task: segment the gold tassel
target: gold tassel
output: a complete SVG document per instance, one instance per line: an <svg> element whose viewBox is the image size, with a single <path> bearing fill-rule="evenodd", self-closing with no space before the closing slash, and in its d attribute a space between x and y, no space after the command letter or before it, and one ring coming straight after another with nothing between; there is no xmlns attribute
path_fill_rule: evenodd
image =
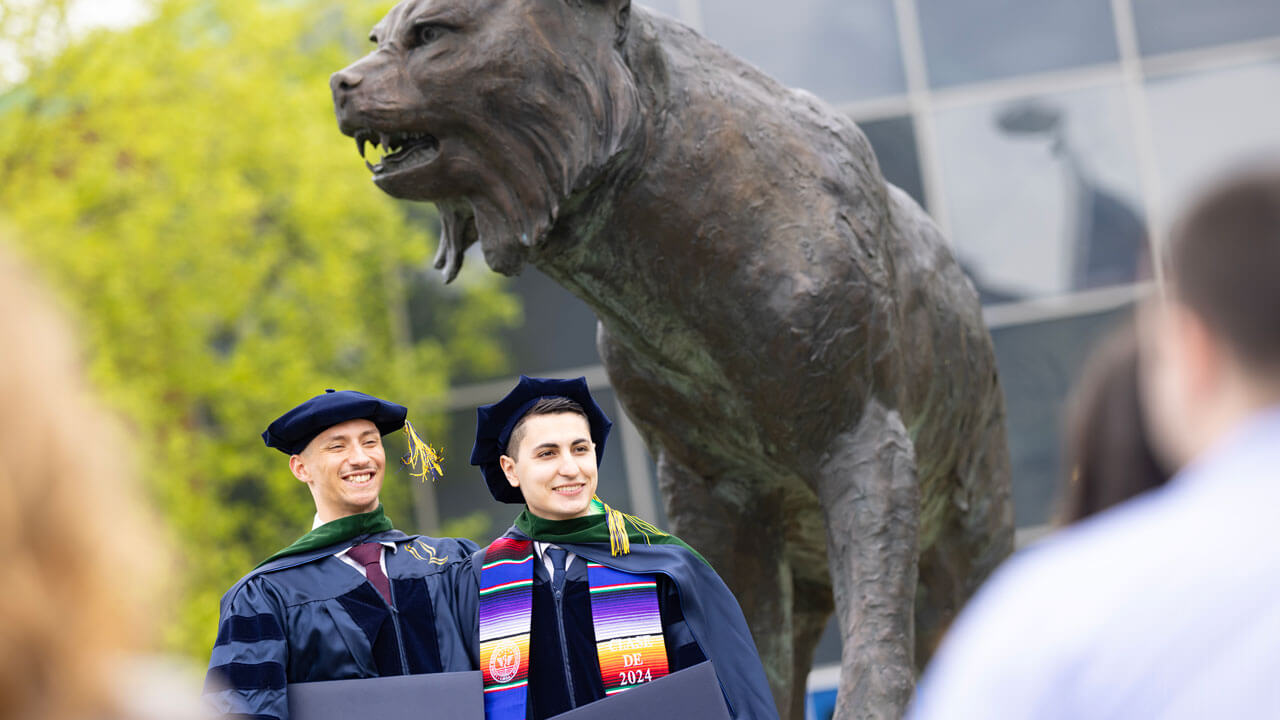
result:
<svg viewBox="0 0 1280 720"><path fill-rule="evenodd" d="M418 478L424 483L429 476L433 482L439 480L443 475L441 464L443 456L421 439L411 424L406 420L404 428L407 436L408 452L402 460L410 469L410 475Z"/></svg>
<svg viewBox="0 0 1280 720"><path fill-rule="evenodd" d="M610 536L611 556L628 555L630 551L630 542L626 526L628 522L639 532L644 535L646 544L650 544L649 535L653 534L663 536L667 535L650 523L638 517L615 510L597 496L593 496L593 500L600 503L606 515L606 521Z"/></svg>

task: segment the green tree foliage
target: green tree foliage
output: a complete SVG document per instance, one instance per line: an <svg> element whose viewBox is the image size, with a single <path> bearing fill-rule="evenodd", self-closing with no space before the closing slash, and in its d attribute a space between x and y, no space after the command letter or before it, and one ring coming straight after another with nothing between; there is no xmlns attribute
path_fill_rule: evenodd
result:
<svg viewBox="0 0 1280 720"><path fill-rule="evenodd" d="M167 647L205 658L214 636L219 594L260 559L308 530L313 510L309 492L289 474L283 456L264 448L258 434L272 417L327 387L355 388L401 401L427 439L443 435L443 413L431 414L456 371L501 372L504 356L491 330L517 320L518 306L483 273L470 274L457 288L423 281L434 247L429 211L393 202L372 185L353 144L335 128L327 76L368 50L366 31L392 3L343 1L174 0L157 4L153 19L134 29L91 33L43 56L20 84L0 91L0 223L10 228L20 250L62 293L79 318L95 382L132 425L145 482L172 531L185 587L165 640ZM414 525L409 476L389 463L383 500L400 526ZM473 517L461 526L478 535L489 530ZM389 436L388 456L404 449L402 438ZM7 351L20 351L21 339L9 338Z"/></svg>

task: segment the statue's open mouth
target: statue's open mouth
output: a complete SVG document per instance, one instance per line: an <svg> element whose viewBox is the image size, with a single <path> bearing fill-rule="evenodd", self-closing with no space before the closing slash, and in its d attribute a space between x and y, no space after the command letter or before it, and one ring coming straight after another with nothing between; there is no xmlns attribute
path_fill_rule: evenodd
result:
<svg viewBox="0 0 1280 720"><path fill-rule="evenodd" d="M427 164L439 155L439 141L433 136L426 133L384 133L362 128L353 133L359 153L375 177L394 173L400 170ZM366 152L366 144L371 145L375 161L371 161L370 156Z"/></svg>

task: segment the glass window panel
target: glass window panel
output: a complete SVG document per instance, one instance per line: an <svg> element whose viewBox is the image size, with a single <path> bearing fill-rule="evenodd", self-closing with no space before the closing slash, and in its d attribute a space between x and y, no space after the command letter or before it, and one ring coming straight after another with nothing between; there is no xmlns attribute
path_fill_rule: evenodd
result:
<svg viewBox="0 0 1280 720"><path fill-rule="evenodd" d="M1227 69L1149 80L1146 89L1161 184L1163 206L1167 214L1175 215L1182 203L1209 178L1231 163L1246 161L1261 155L1280 153L1280 137L1277 133L1277 119L1280 113L1280 59L1269 62L1245 65Z"/></svg>
<svg viewBox="0 0 1280 720"><path fill-rule="evenodd" d="M1141 52L1145 54L1163 53L1202 47L1209 45L1258 39L1270 36L1280 36L1280 3L1275 0L1133 0L1133 13Z"/></svg>
<svg viewBox="0 0 1280 720"><path fill-rule="evenodd" d="M842 640L837 615L833 613L826 626L814 651L813 664L815 668L821 666L840 665L842 656Z"/></svg>
<svg viewBox="0 0 1280 720"><path fill-rule="evenodd" d="M1113 61L1118 58L1114 27L1109 0L1040 0L1036 2L1011 2L1007 0L918 0L918 10L929 79L933 86L949 86Z"/></svg>
<svg viewBox="0 0 1280 720"><path fill-rule="evenodd" d="M472 538L483 545L510 526L522 506L502 504L493 499L478 469L470 465L469 460L474 443L476 424L476 408L464 408L447 413L447 429L442 443L432 443L443 455L443 478L436 483L436 493L438 512L442 522L470 515L481 510L489 520L488 526L480 530L481 537Z"/></svg>
<svg viewBox="0 0 1280 720"><path fill-rule="evenodd" d="M522 319L518 325L500 332L502 343L509 355L508 372L498 376L504 377L508 374L544 375L553 370L586 366L601 363L595 345L597 320L589 306L530 265L516 278L497 278L507 292L516 296L522 307ZM481 258L468 258L468 266L463 272L490 272ZM472 376L458 379L465 383L487 380L491 377Z"/></svg>
<svg viewBox="0 0 1280 720"><path fill-rule="evenodd" d="M1011 461L1016 526L1020 528L1048 522L1060 482L1065 476L1062 457L1063 419L1065 402L1090 351L1105 334L1132 315L1131 306L1116 310L992 329L1006 409L1006 420Z"/></svg>
<svg viewBox="0 0 1280 720"><path fill-rule="evenodd" d="M620 413L615 393L611 388L603 388L591 387L591 393L603 410L616 424L607 441L603 464L599 467L597 495L612 505L616 503L620 509L629 510L631 506L629 485L627 481L622 438L617 423Z"/></svg>
<svg viewBox="0 0 1280 720"><path fill-rule="evenodd" d="M515 326L496 331L499 343L507 355L507 367L495 373L492 369L468 367L459 369L459 376L452 379L454 385L463 385L516 374L536 375L553 370L598 364L600 360L595 348L596 318L589 306L532 266L526 266L519 276L508 278L497 275L487 267L477 242L468 251L459 284L466 282L465 275L484 275L518 300L522 309L521 317ZM448 303L453 289L444 287L436 271L424 271L411 278L411 322L415 338L435 336L450 329L442 324L436 303Z"/></svg>
<svg viewBox="0 0 1280 720"><path fill-rule="evenodd" d="M1146 232L1130 123L1124 94L1118 85L1013 101L976 105L940 111L936 118L943 201L949 213L951 238L959 256L988 304L1130 282L1138 278L1147 254Z"/></svg>
<svg viewBox="0 0 1280 720"><path fill-rule="evenodd" d="M911 118L903 116L858 123L872 145L883 174L887 180L910 194L917 202L924 206L923 184L915 133Z"/></svg>
<svg viewBox="0 0 1280 720"><path fill-rule="evenodd" d="M806 89L832 102L839 102L905 93L905 76L902 69L892 0L794 0L783 5L767 0L701 0L702 14L706 34L713 40L756 65L786 85Z"/></svg>
<svg viewBox="0 0 1280 720"><path fill-rule="evenodd" d="M665 531L672 531L665 513L665 502L658 483L657 467L652 457L646 450L645 454L648 477L655 502L656 513L654 518L646 518Z"/></svg>

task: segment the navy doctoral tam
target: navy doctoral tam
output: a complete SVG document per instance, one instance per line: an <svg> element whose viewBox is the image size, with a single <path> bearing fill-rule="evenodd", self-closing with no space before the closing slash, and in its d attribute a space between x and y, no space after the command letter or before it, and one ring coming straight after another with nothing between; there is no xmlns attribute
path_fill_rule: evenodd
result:
<svg viewBox="0 0 1280 720"><path fill-rule="evenodd" d="M404 427L408 410L403 406L352 390L335 391L331 389L322 394L314 397L299 405L272 422L262 434L265 444L289 455L301 452L313 438L328 428L343 422L356 419L367 419L373 422L383 436Z"/></svg>
<svg viewBox="0 0 1280 720"><path fill-rule="evenodd" d="M495 403L477 408L476 438L470 463L479 467L491 493L497 501L518 504L524 502L522 491L508 483L499 463L500 457L506 453L508 442L516 424L539 399L554 397L563 397L572 400L582 407L587 417L592 440L596 449L597 463L601 462L605 445L612 423L591 395L585 377L566 379L533 378L521 375L518 384L507 396Z"/></svg>

